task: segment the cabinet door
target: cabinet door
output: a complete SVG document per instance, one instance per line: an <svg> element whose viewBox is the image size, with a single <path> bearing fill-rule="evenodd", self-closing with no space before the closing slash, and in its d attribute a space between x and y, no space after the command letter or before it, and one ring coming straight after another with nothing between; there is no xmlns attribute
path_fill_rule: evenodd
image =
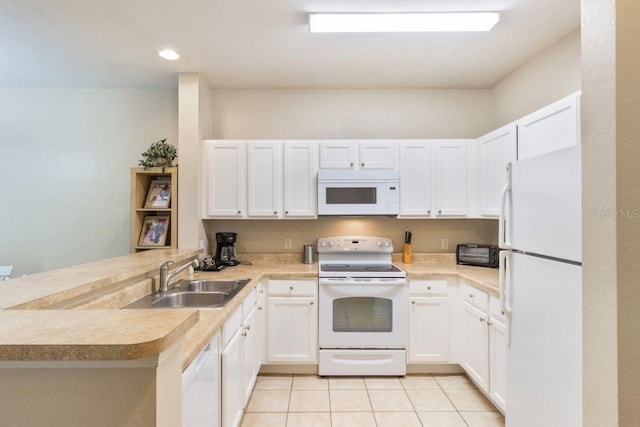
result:
<svg viewBox="0 0 640 427"><path fill-rule="evenodd" d="M247 144L243 142L213 141L204 141L204 148L205 153L204 158L205 163L203 167L206 178L203 188L207 202L206 203L205 217L234 217L239 218L246 215L246 177L247 173L246 162L246 152Z"/></svg>
<svg viewBox="0 0 640 427"><path fill-rule="evenodd" d="M489 346L487 319L487 315L463 300L463 317L462 321L463 355L462 366L479 387L485 391L489 391Z"/></svg>
<svg viewBox="0 0 640 427"><path fill-rule="evenodd" d="M399 147L400 191L400 198L399 217L427 217L431 215L432 203L432 169L431 146L429 142L425 141L413 141L409 142L402 142Z"/></svg>
<svg viewBox="0 0 640 427"><path fill-rule="evenodd" d="M501 196L502 190L506 183L506 165L516 160L516 150L517 136L515 124L510 124L479 138L481 154L481 214L487 216L499 216L500 212Z"/></svg>
<svg viewBox="0 0 640 427"><path fill-rule="evenodd" d="M199 426L218 427L220 423L220 367L219 334L216 334L207 346L196 358L183 373L182 378L182 427L195 427Z"/></svg>
<svg viewBox="0 0 640 427"><path fill-rule="evenodd" d="M357 141L343 141L324 141L320 142L320 169L353 169L356 167L357 157Z"/></svg>
<svg viewBox="0 0 640 427"><path fill-rule="evenodd" d="M359 165L360 169L396 169L396 161L398 145L395 141L359 141Z"/></svg>
<svg viewBox="0 0 640 427"><path fill-rule="evenodd" d="M489 343L490 355L489 359L490 369L490 379L489 384L490 396L494 402L502 411L506 411L506 403L505 399L506 393L506 353L507 349L506 328L505 324L494 318L491 318L489 328Z"/></svg>
<svg viewBox="0 0 640 427"><path fill-rule="evenodd" d="M222 427L234 427L238 426L243 414L244 401L242 375L243 377L243 337L239 329L229 341L221 353L222 385Z"/></svg>
<svg viewBox="0 0 640 427"><path fill-rule="evenodd" d="M282 142L269 141L267 142L248 142L248 217L277 218L282 212Z"/></svg>
<svg viewBox="0 0 640 427"><path fill-rule="evenodd" d="M518 129L518 160L536 156L571 146L580 144L580 93L562 99L522 118L516 122Z"/></svg>
<svg viewBox="0 0 640 427"><path fill-rule="evenodd" d="M243 373L242 377L243 387L243 408L248 402L253 389L260 366L260 350L258 346L260 342L259 335L260 331L258 327L259 316L258 309L254 307L245 318L242 325L243 347Z"/></svg>
<svg viewBox="0 0 640 427"><path fill-rule="evenodd" d="M267 338L268 356L268 362L294 362L317 363L317 298L268 297L268 334Z"/></svg>
<svg viewBox="0 0 640 427"><path fill-rule="evenodd" d="M436 216L466 216L466 141L453 141L440 141L433 144L436 198L435 211Z"/></svg>
<svg viewBox="0 0 640 427"><path fill-rule="evenodd" d="M317 218L317 183L318 161L318 143L311 141L287 141L284 146L284 214L285 218Z"/></svg>
<svg viewBox="0 0 640 427"><path fill-rule="evenodd" d="M418 297L410 296L409 331L408 362L448 362L449 339L448 318L448 297Z"/></svg>

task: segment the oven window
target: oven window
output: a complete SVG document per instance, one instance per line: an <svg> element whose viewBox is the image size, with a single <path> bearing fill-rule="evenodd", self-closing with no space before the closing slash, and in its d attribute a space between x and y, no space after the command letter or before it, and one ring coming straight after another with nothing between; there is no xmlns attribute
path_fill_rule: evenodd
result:
<svg viewBox="0 0 640 427"><path fill-rule="evenodd" d="M333 332L392 332L392 300L388 299L373 297L349 297L347 298L333 299Z"/></svg>
<svg viewBox="0 0 640 427"><path fill-rule="evenodd" d="M326 190L326 204L335 204L339 205L356 204L375 204L377 200L376 196L377 194L377 187L328 187Z"/></svg>

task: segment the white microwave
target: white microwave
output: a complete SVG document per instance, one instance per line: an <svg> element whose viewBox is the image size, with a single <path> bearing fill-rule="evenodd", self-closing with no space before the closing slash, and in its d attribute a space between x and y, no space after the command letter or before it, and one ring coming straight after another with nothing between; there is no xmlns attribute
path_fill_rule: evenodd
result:
<svg viewBox="0 0 640 427"><path fill-rule="evenodd" d="M398 171L380 170L319 170L318 175L318 215L397 215L399 211L399 175Z"/></svg>

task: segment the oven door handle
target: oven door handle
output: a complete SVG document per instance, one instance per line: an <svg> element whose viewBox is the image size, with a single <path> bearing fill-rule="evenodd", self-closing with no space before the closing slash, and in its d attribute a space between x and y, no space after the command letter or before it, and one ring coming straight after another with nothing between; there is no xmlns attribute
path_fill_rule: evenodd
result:
<svg viewBox="0 0 640 427"><path fill-rule="evenodd" d="M347 279L339 278L319 278L319 286L338 286L336 287L345 286L405 286L407 282L405 278L399 278L391 280L385 280L385 281L373 279L369 281L366 281L348 278Z"/></svg>

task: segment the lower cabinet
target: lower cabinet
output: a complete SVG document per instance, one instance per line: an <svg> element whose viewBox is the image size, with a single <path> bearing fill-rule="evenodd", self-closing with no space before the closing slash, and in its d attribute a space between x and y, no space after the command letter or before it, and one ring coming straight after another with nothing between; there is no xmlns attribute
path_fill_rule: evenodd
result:
<svg viewBox="0 0 640 427"><path fill-rule="evenodd" d="M317 363L318 348L317 339L318 334L317 279L278 280L269 280L268 286L267 309L267 363Z"/></svg>
<svg viewBox="0 0 640 427"><path fill-rule="evenodd" d="M446 363L449 359L449 308L447 292L447 279L413 280L412 278L409 282L409 334L407 358L408 363L433 362Z"/></svg>
<svg viewBox="0 0 640 427"><path fill-rule="evenodd" d="M222 370L221 379L222 427L234 427L238 426L242 418L244 408L248 402L250 396L263 360L261 350L264 345L264 340L261 328L261 317L262 310L261 299L252 294L228 319L223 328L223 335L226 343L221 352L221 364Z"/></svg>
<svg viewBox="0 0 640 427"><path fill-rule="evenodd" d="M182 427L219 427L220 423L220 371L219 334L216 334L205 348L200 353L182 374Z"/></svg>
<svg viewBox="0 0 640 427"><path fill-rule="evenodd" d="M497 407L504 412L506 411L506 378L507 324L506 316L501 309L499 299L468 285L463 285L462 318L462 338L463 348L461 365L473 380L490 398Z"/></svg>

